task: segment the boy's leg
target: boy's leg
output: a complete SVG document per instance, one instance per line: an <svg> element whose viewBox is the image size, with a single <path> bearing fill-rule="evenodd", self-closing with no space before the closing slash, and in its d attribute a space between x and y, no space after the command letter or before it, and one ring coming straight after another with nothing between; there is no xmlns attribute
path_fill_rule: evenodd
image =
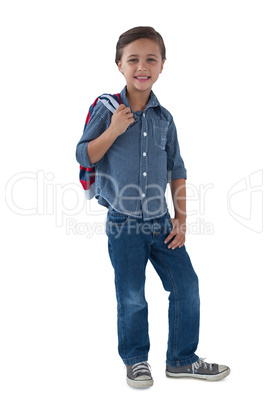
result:
<svg viewBox="0 0 268 402"><path fill-rule="evenodd" d="M149 345L148 324L148 308L144 293L145 281L145 269L148 261L150 250L150 245L146 244L145 237L137 229L138 220L134 218L127 218L125 215L117 213L113 210L109 211L107 217L108 250L111 262L114 268L117 303L118 343L118 350L121 357L126 365L130 365L148 360Z"/></svg>
<svg viewBox="0 0 268 402"><path fill-rule="evenodd" d="M164 217L154 220L159 223L160 229L154 235L154 242L151 249L151 253L149 258L161 279L165 290L170 291L169 300L169 335L168 342L167 359L166 363L170 366L177 367L193 363L199 359L195 353L198 344L199 334L199 327L200 305L199 295L198 278L194 270L187 252L185 246L173 250L166 248L172 239L164 245L164 241L172 229L172 224L169 213Z"/></svg>

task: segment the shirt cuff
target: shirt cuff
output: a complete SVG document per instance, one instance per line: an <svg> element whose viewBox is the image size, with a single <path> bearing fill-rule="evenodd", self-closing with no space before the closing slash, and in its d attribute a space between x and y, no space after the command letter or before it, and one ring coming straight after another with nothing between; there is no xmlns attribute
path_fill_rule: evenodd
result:
<svg viewBox="0 0 268 402"><path fill-rule="evenodd" d="M186 181L187 177L187 170L183 167L178 167L172 170L168 170L167 173L167 181L168 183L175 179L184 178Z"/></svg>
<svg viewBox="0 0 268 402"><path fill-rule="evenodd" d="M83 163L80 164L84 167L88 167L92 168L95 167L96 163L91 163L89 158L88 155L87 151L88 143L83 143L80 150L80 161L81 159Z"/></svg>

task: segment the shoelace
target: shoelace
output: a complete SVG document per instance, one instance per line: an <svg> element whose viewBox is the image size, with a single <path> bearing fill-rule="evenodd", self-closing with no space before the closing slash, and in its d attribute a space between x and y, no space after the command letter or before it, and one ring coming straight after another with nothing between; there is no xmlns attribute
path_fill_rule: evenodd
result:
<svg viewBox="0 0 268 402"><path fill-rule="evenodd" d="M196 362L192 364L192 369L194 374L195 370L197 370L204 365L204 368L207 369L208 369L208 364L209 366L209 370L211 371L213 370L212 363L207 363L203 360L205 360L205 358L198 358L200 359Z"/></svg>
<svg viewBox="0 0 268 402"><path fill-rule="evenodd" d="M132 366L132 373L134 377L136 377L143 374L147 375L151 377L151 369L150 365L146 362L141 362L143 363L137 363Z"/></svg>

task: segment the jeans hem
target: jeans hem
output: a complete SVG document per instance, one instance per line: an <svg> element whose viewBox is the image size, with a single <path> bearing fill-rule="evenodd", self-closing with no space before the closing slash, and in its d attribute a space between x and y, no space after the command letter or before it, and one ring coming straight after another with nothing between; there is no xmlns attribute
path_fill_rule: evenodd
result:
<svg viewBox="0 0 268 402"><path fill-rule="evenodd" d="M177 361L173 362L168 360L166 360L166 364L171 367L179 367L184 366L195 363L199 358L197 355L194 355L193 357L186 360L181 361Z"/></svg>
<svg viewBox="0 0 268 402"><path fill-rule="evenodd" d="M134 364L143 362L148 360L148 355L142 355L140 356L139 356L127 359L123 359L124 364L127 365L132 365Z"/></svg>

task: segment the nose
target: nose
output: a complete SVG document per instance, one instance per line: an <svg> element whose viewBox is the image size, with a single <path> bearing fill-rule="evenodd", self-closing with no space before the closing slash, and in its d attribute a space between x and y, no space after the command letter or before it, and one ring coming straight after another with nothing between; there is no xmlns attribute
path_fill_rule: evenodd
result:
<svg viewBox="0 0 268 402"><path fill-rule="evenodd" d="M146 66L144 62L140 62L138 68L139 71L143 70L146 71Z"/></svg>

